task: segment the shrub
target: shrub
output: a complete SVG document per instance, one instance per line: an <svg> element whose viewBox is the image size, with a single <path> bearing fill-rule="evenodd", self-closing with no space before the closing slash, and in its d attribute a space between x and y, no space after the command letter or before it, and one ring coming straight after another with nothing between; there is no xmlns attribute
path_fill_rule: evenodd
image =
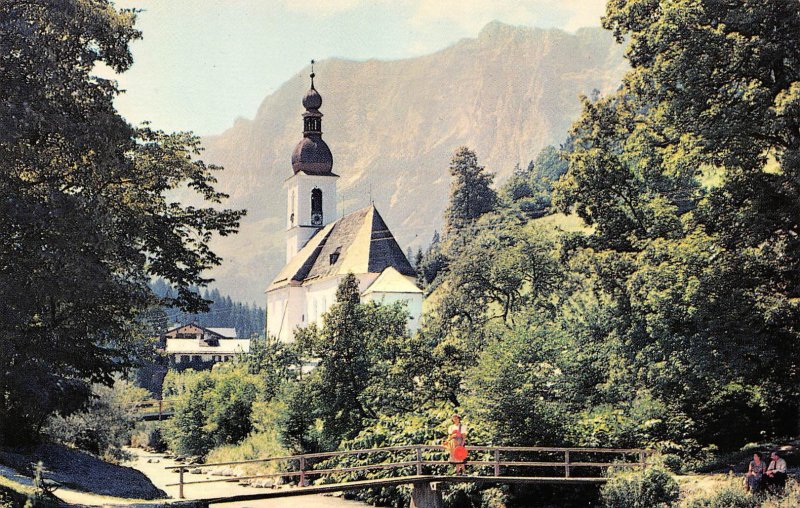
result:
<svg viewBox="0 0 800 508"><path fill-rule="evenodd" d="M692 500L687 504L687 508L758 508L760 505L757 498L745 492L741 487L737 487L733 485L729 485L707 497L702 497Z"/></svg>
<svg viewBox="0 0 800 508"><path fill-rule="evenodd" d="M651 467L642 472L624 473L612 477L601 490L601 497L605 508L660 508L672 506L677 500L679 496L679 486L672 476L666 471L657 467Z"/></svg>
<svg viewBox="0 0 800 508"><path fill-rule="evenodd" d="M131 446L155 452L163 452L168 448L165 440L159 423L153 422L146 422L131 436Z"/></svg>
<svg viewBox="0 0 800 508"><path fill-rule="evenodd" d="M180 373L169 373L165 381L165 396L177 399L173 418L164 426L164 434L172 450L180 454L205 455L216 446L237 444L247 437L253 429L253 407L256 402L263 399L265 394L263 379L256 375L249 373L246 364L228 363L218 365L210 372L205 371L195 372L190 370Z"/></svg>
<svg viewBox="0 0 800 508"><path fill-rule="evenodd" d="M682 458L676 454L673 454L665 454L661 456L661 461L664 468L673 473L681 473L682 471L684 462Z"/></svg>
<svg viewBox="0 0 800 508"><path fill-rule="evenodd" d="M688 500L684 503L685 508L792 508L800 506L800 486L793 480L788 481L785 490L782 494L769 495L765 493L751 495L744 491L740 478L735 478L723 487L710 494L704 494Z"/></svg>
<svg viewBox="0 0 800 508"><path fill-rule="evenodd" d="M45 434L55 442L73 446L101 457L111 462L122 462L128 458L122 447L128 444L136 421L126 405L137 400L142 400L148 397L148 392L119 379L112 388L101 385L93 385L93 396L88 405L84 410L65 417L57 415L50 419L45 429Z"/></svg>

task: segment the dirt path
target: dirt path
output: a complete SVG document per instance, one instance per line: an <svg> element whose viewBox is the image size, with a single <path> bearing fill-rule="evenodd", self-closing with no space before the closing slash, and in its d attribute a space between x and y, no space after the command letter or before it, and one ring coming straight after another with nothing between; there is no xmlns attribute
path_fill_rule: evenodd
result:
<svg viewBox="0 0 800 508"><path fill-rule="evenodd" d="M165 458L163 454L153 453L138 449L126 449L136 458L125 465L140 471L146 475L155 486L161 489L174 499L178 499L178 486L168 486L178 482L179 474L165 467L177 465L173 460ZM337 497L316 495L291 498L264 500L219 505L220 507L231 508L255 507L260 508L296 508L300 507L319 508L359 508L369 506L363 503L348 501ZM235 482L219 482L184 486L184 494L186 499L194 499L220 497L241 494L253 494L263 489L240 485ZM186 482L222 478L208 474L195 474L185 473L184 479Z"/></svg>

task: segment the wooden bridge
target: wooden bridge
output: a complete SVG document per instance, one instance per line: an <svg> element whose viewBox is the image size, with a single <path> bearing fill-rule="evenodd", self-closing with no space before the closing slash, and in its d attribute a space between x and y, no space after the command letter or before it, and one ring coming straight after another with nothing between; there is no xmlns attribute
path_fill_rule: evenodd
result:
<svg viewBox="0 0 800 508"><path fill-rule="evenodd" d="M133 417L138 420L149 421L160 421L172 417L174 413L175 400L163 400L149 399L137 402L122 404L119 405Z"/></svg>
<svg viewBox="0 0 800 508"><path fill-rule="evenodd" d="M196 500L197 504L204 505L355 490L376 487L412 485L412 508L440 508L443 504L438 485L464 482L498 484L600 484L606 481L605 473L610 467L645 469L649 450L639 449L528 447L498 447L470 446L466 466L469 474L458 476L448 472L453 466L447 459L446 447L429 445L404 446L307 454L242 461L196 465L178 465L165 468L179 472L179 482L167 486L179 486L179 498L184 499L185 489L204 484L222 482L242 483L258 479L270 478L294 484L259 492ZM259 468L272 471L213 479L187 481L184 476L187 471L198 468L234 467ZM355 462L367 465L348 465Z"/></svg>

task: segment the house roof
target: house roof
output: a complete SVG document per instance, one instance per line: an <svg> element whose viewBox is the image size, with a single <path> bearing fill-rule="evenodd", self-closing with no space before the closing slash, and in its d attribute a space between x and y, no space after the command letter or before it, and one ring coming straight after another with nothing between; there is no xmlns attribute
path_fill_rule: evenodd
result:
<svg viewBox="0 0 800 508"><path fill-rule="evenodd" d="M206 328L210 331L219 335L223 337L232 339L237 338L236 328Z"/></svg>
<svg viewBox="0 0 800 508"><path fill-rule="evenodd" d="M163 333L167 334L178 330L182 328L192 326L200 329L206 332L210 332L222 338L237 338L237 333L235 328L218 328L204 327L194 322L184 324L175 326Z"/></svg>
<svg viewBox="0 0 800 508"><path fill-rule="evenodd" d="M221 339L218 346L213 346L201 345L200 341L196 339L177 339L167 338L165 351L169 354L226 354L249 353L250 349L250 339Z"/></svg>
<svg viewBox="0 0 800 508"><path fill-rule="evenodd" d="M318 231L284 268L268 287L269 291L292 284L302 284L309 280L350 273L358 274L371 273L380 273L390 267L394 268L400 275L415 276L416 273L374 205L371 205L341 218Z"/></svg>
<svg viewBox="0 0 800 508"><path fill-rule="evenodd" d="M410 276L403 275L393 267L387 267L381 274L363 293L365 295L372 293L422 293L422 290L417 287L412 281Z"/></svg>

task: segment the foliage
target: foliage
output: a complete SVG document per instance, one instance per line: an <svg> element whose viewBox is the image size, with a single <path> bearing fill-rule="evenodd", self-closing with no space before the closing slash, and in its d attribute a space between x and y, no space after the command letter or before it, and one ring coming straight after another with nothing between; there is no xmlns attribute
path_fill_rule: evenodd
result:
<svg viewBox="0 0 800 508"><path fill-rule="evenodd" d="M143 422L139 424L131 437L131 446L136 447L155 452L163 452L167 450L167 444L163 435L162 424L159 422Z"/></svg>
<svg viewBox="0 0 800 508"><path fill-rule="evenodd" d="M563 340L559 339L554 330L542 326L534 329L532 335L525 327L520 327L503 336L500 340L489 345L482 351L477 364L466 373L464 382L466 395L464 404L465 412L488 429L491 443L504 446L562 445L569 434L569 429L574 423L570 406L570 388L560 362Z"/></svg>
<svg viewBox="0 0 800 508"><path fill-rule="evenodd" d="M505 181L498 192L502 206L518 209L522 215L529 219L538 218L550 212L551 206L551 195L553 183L559 179L567 170L567 163L555 147L549 145L540 151L535 160L530 162L525 170L518 165L509 179Z"/></svg>
<svg viewBox="0 0 800 508"><path fill-rule="evenodd" d="M415 411L402 414L382 415L359 433L354 438L342 441L338 448L342 450L380 448L419 444L440 445L446 436L450 418L453 411L452 406L445 405L422 411ZM361 455L348 455L332 458L319 466L327 468L331 467L342 468L372 465L388 462L397 462L417 459L414 450L404 452ZM407 487L385 487L361 491L357 494L357 498L367 503L400 507L407 506L410 500L410 493ZM397 476L399 471L389 469L368 472L358 471L342 474L333 481L349 481ZM423 458L427 460L441 460L446 451L426 453ZM406 472L411 472L414 466L410 466ZM438 472L444 473L445 467Z"/></svg>
<svg viewBox="0 0 800 508"><path fill-rule="evenodd" d="M81 449L113 462L119 462L127 458L122 448L128 444L136 424L136 418L133 412L132 404L149 398L148 392L123 380L117 380L112 388L97 384L92 387L93 395L87 405L81 410L67 416L56 415L52 417L43 431L51 440Z"/></svg>
<svg viewBox="0 0 800 508"><path fill-rule="evenodd" d="M293 414L289 419L294 424L310 421L304 413L310 413L322 423L322 437L326 447L335 447L339 441L356 435L368 421L376 419L380 413L394 413L412 410L415 406L415 397L419 387L415 379L424 372L430 362L425 357L424 342L408 337L407 326L408 316L403 304L383 305L361 303L357 279L350 273L341 282L337 292L337 301L323 316L323 325L319 327L313 324L297 331L297 342L306 359L318 359L317 367L301 381L303 392L314 407L301 407L290 399L290 411L301 410L302 415ZM295 433L294 442L298 443L305 439Z"/></svg>
<svg viewBox="0 0 800 508"><path fill-rule="evenodd" d="M237 363L218 364L212 371L170 373L165 383L165 397L176 399L173 418L165 424L164 433L171 449L180 454L205 455L215 446L239 443L250 434L254 426L252 417L255 403L263 399L264 389L263 381L256 375L248 373L246 365Z"/></svg>
<svg viewBox="0 0 800 508"><path fill-rule="evenodd" d="M470 234L469 228L482 215L494 209L497 202L497 195L491 187L494 177L492 173L486 173L484 167L479 166L475 152L466 147L461 147L455 152L450 165L450 174L452 178L450 193L449 204L445 212L445 236L457 245L461 244L466 236Z"/></svg>
<svg viewBox="0 0 800 508"><path fill-rule="evenodd" d="M762 506L761 500L745 491L740 484L736 485L732 484L726 486L710 495L697 498L691 500L684 505L688 508L757 508Z"/></svg>
<svg viewBox="0 0 800 508"><path fill-rule="evenodd" d="M519 333L524 334L525 327L532 326L530 317L538 313L542 316L552 315L558 292L566 286L567 280L559 261L559 250L556 240L550 233L533 223L526 224L514 216L506 216L501 212L484 214L476 223L479 230L462 248L461 253L453 258L437 292L437 298L425 319L421 336L433 345L433 378L424 384L435 392L430 397L460 405L461 381L469 368L477 364L481 350L517 324L522 327Z"/></svg>
<svg viewBox="0 0 800 508"><path fill-rule="evenodd" d="M679 487L677 483L669 473L659 468L651 467L641 472L619 474L610 478L600 491L603 504L606 508L665 508L673 505L679 499Z"/></svg>
<svg viewBox="0 0 800 508"><path fill-rule="evenodd" d="M244 359L248 373L259 376L263 383L264 393L260 396L265 400L272 400L288 382L296 378L296 373L301 367L301 362L296 349L273 337L252 341L249 353Z"/></svg>
<svg viewBox="0 0 800 508"><path fill-rule="evenodd" d="M188 133L167 134L147 127L132 128L116 111L113 102L119 91L117 83L92 75L99 63L123 73L133 63L128 44L141 36L134 26L135 12L115 10L109 1L49 0L42 2L3 2L0 6L0 186L0 306L4 309L0 316L0 439L12 443L31 438L54 411L65 414L78 410L91 395L91 383L111 384L114 373L130 364L133 344L140 335L132 322L154 302L147 285L151 277L161 276L179 288L173 304L200 311L203 302L187 288L207 283L201 272L221 262L208 246L212 236L235 233L242 212L217 208L225 195L214 190L216 168L200 161L200 139ZM207 207L187 206L168 199L168 191L184 187L212 205Z"/></svg>
<svg viewBox="0 0 800 508"><path fill-rule="evenodd" d="M428 286L433 284L439 273L441 273L447 268L447 258L443 252L440 238L438 232L435 231L430 244L423 255L419 257L418 261L415 265L418 273L418 281L421 286Z"/></svg>
<svg viewBox="0 0 800 508"><path fill-rule="evenodd" d="M791 1L728 3L681 0L665 3L646 0L616 0L608 3L604 25L627 43L631 68L617 94L584 101L584 111L570 132L569 171L555 185L554 201L563 211L574 210L594 229L568 256L573 271L582 274L599 311L609 318L600 329L587 319L576 330L602 351L588 392L596 410L605 407L604 425L618 416L630 433L630 412L643 390L666 410L656 434L675 442L691 441L730 450L765 435L789 434L797 429L798 340L796 324L800 310L799 190L800 111L794 105L800 70L800 54L794 41L800 32L800 14ZM650 439L637 430L630 439Z"/></svg>
<svg viewBox="0 0 800 508"><path fill-rule="evenodd" d="M268 457L284 456L288 454L287 449L282 445L280 436L281 428L281 415L285 410L285 403L278 398L267 402L255 402L251 418L253 425L253 430L247 437L237 444L229 444L216 447L207 455L207 462L227 462L251 460ZM266 474L275 472L284 464L274 463L258 463L240 466L246 474Z"/></svg>

